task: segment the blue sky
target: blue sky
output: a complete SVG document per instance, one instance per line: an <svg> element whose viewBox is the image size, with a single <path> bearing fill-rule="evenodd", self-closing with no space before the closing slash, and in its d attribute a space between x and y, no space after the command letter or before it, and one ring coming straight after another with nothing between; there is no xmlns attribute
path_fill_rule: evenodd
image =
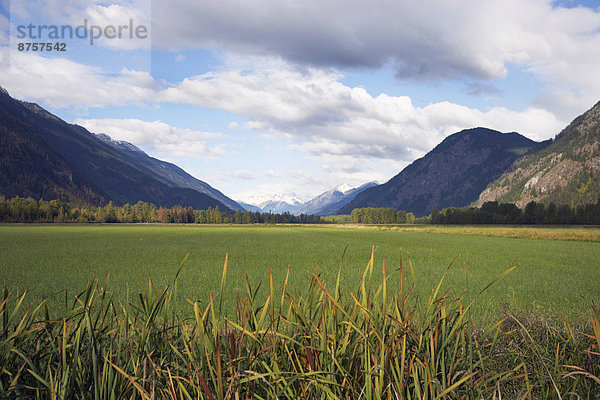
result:
<svg viewBox="0 0 600 400"><path fill-rule="evenodd" d="M553 137L569 122L600 99L600 2L589 0L459 0L426 0L418 2L334 0L290 2L267 0L224 1L78 0L34 0L23 2L0 0L2 36L0 40L0 84L17 98L36 102L66 120L135 144L153 156L173 162L237 200L258 202L274 195L295 196L305 200L342 183L358 186L366 181L386 181L453 132L481 125L503 131L517 131L537 141ZM84 23L102 28L130 24L148 28L147 38L98 38L92 46L88 39L59 40L67 43L67 52L18 52L18 44L33 39L17 37L19 26L64 25L75 27Z"/></svg>

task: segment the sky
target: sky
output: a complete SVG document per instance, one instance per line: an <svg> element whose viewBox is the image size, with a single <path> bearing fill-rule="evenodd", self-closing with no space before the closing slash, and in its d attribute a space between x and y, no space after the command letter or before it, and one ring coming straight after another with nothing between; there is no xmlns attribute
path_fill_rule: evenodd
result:
<svg viewBox="0 0 600 400"><path fill-rule="evenodd" d="M322 0L316 1L268 0L121 0L0 0L0 85L16 98L37 103L67 121L136 145L152 156L172 162L236 200L257 203L276 195L307 200L342 183L356 186L371 181L386 182L410 163L430 151L447 136L460 130L481 126L506 132L518 132L536 141L552 138L569 123L600 100L600 0ZM52 51L25 51L26 42L52 43ZM54 44L64 43L64 51L56 51Z"/></svg>

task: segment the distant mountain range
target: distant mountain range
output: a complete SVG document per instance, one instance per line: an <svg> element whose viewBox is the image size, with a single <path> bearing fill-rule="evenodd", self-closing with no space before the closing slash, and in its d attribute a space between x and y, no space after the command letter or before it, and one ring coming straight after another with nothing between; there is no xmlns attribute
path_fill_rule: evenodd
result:
<svg viewBox="0 0 600 400"><path fill-rule="evenodd" d="M69 124L35 104L14 100L3 88L0 92L0 194L8 197L27 196L49 200L56 199L91 205L103 204L111 200L118 204L133 203L144 201L167 207L178 205L200 209L219 206L223 210L233 210L242 208L238 204L207 184L193 177L175 165L151 157L130 143L112 140L108 135L96 135L77 125Z"/></svg>
<svg viewBox="0 0 600 400"><path fill-rule="evenodd" d="M282 200L269 200L261 203L257 206L264 212L278 214L284 213L288 212L292 214L296 214L296 210L303 204L299 201L294 201L290 202Z"/></svg>
<svg viewBox="0 0 600 400"><path fill-rule="evenodd" d="M354 188L344 184L336 187L319 195L297 208L295 212L297 214L318 215L325 216L334 215L338 213L340 209L352 201L363 191L372 187L377 186L377 182L368 182L358 187Z"/></svg>
<svg viewBox="0 0 600 400"><path fill-rule="evenodd" d="M354 208L375 207L389 207L414 213L417 216L426 216L433 208L460 207L467 206L476 201L488 184L500 176L517 159L537 146L537 143L517 133L504 133L484 128L476 128L462 131L449 136L423 157L415 161L391 179L387 183L367 189L339 211L343 214L349 214Z"/></svg>
<svg viewBox="0 0 600 400"><path fill-rule="evenodd" d="M250 212L262 212L262 209L259 207L254 205L239 201L237 201L237 205L238 204L246 210Z"/></svg>
<svg viewBox="0 0 600 400"><path fill-rule="evenodd" d="M277 196L255 205L236 202L204 182L193 177L177 166L149 156L131 143L114 140L105 133L93 134L81 126L69 124L35 104L16 100L0 87L0 194L9 197L20 196L46 200L59 199L79 204L100 205L112 201L119 205L144 201L167 207L178 205L200 209L219 206L221 210L246 210L257 212L330 215L351 213L354 208L373 207L389 207L414 213L417 217L428 215L433 208L460 207L492 201L516 203L520 208L533 200L546 203L576 205L597 202L600 196L600 103L576 119L553 140L537 143L517 133L504 133L484 128L468 129L449 136L423 157L415 161L383 185L370 182L354 189L343 184L304 202L294 196Z"/></svg>
<svg viewBox="0 0 600 400"><path fill-rule="evenodd" d="M288 212L295 215L305 214L308 215L318 215L323 216L334 215L339 211L341 207L347 204L360 193L369 188L377 185L377 182L370 182L357 187L352 187L346 184L340 185L319 195L308 201L304 202L293 194L285 195L274 195L271 199L263 201L256 205L249 204L244 202L238 202L241 206L250 211L256 212L277 213L283 213Z"/></svg>
<svg viewBox="0 0 600 400"><path fill-rule="evenodd" d="M284 213L295 213L296 209L303 204L303 200L294 193L290 192L283 193L278 193L272 194L268 197L263 196L246 198L245 201L238 201L238 203L247 210L252 212L269 213L279 214Z"/></svg>
<svg viewBox="0 0 600 400"><path fill-rule="evenodd" d="M511 202L522 208L531 201L548 204L552 202L558 205L566 204L572 206L598 202L600 195L600 101L587 112L578 117L559 134L538 151L527 154L519 159L503 174L499 178L488 185L479 197L477 204L481 205L487 201Z"/></svg>

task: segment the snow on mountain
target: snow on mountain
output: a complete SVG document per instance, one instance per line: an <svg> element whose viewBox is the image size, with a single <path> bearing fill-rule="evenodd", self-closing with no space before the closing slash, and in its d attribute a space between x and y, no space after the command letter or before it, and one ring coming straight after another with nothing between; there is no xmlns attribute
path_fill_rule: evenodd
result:
<svg viewBox="0 0 600 400"><path fill-rule="evenodd" d="M345 184L340 185L332 189L317 196L304 204L296 210L295 214L312 214L324 216L333 215L337 214L340 208L344 206L354 199L356 196L364 190L377 185L377 182L369 182L357 187L353 187L349 185Z"/></svg>
<svg viewBox="0 0 600 400"><path fill-rule="evenodd" d="M306 200L301 198L292 192L286 192L284 193L266 194L246 196L239 199L241 201L247 204L258 206L263 203L271 201L281 201L286 202L290 204L299 203L304 203Z"/></svg>
<svg viewBox="0 0 600 400"><path fill-rule="evenodd" d="M263 212L268 212L276 214L279 214L287 212L294 214L296 214L296 210L303 204L301 202L295 201L292 203L285 201L270 200L264 202L259 205Z"/></svg>
<svg viewBox="0 0 600 400"><path fill-rule="evenodd" d="M261 212L282 213L287 212L297 215L301 214L326 216L336 214L340 208L352 201L359 193L366 189L378 184L375 182L369 182L357 187L354 187L345 183L337 186L319 195L308 201L305 201L292 192L274 194L269 197L262 196L246 197L243 202L237 202L243 207L251 211L256 211L256 207Z"/></svg>
<svg viewBox="0 0 600 400"><path fill-rule="evenodd" d="M254 212L258 211L261 212L282 213L286 212L295 213L295 210L305 202L293 192L288 192L286 193L278 193L267 196L246 196L240 203L246 209Z"/></svg>
<svg viewBox="0 0 600 400"><path fill-rule="evenodd" d="M137 152L144 153L143 151L133 144L123 140L116 140L112 138L108 135L104 133L95 134L97 138L106 143L123 150L127 150L133 152Z"/></svg>
<svg viewBox="0 0 600 400"><path fill-rule="evenodd" d="M343 194L347 194L345 193L357 187L354 187L344 183L344 184L339 185L333 189L331 190L340 192Z"/></svg>

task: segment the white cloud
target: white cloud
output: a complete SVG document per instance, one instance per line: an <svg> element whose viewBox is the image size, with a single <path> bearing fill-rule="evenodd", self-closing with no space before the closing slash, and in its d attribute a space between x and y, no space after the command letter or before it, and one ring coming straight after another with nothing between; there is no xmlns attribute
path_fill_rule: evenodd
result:
<svg viewBox="0 0 600 400"><path fill-rule="evenodd" d="M174 127L160 121L144 121L136 119L77 119L75 123L83 126L90 131L96 133L105 133L117 140L124 140L141 147L147 148L162 155L173 157L202 158L212 158L226 154L222 145L208 146L205 140L224 137L219 133L198 131Z"/></svg>
<svg viewBox="0 0 600 400"><path fill-rule="evenodd" d="M232 2L190 2L185 0L155 3L155 43L164 48L218 47L240 54L280 56L298 64L331 67L380 67L390 61L395 62L399 76L419 79L467 76L488 79L502 79L507 73L506 63L553 65L564 58L565 52L581 52L582 48L599 42L600 13L587 8L566 9L554 7L554 0L460 0L456 1L426 0L415 2L400 2L393 0L324 0L317 2L282 2L274 0L249 0Z"/></svg>
<svg viewBox="0 0 600 400"><path fill-rule="evenodd" d="M484 111L447 102L434 103L423 107L415 107L409 97L381 95L374 97L361 88L345 86L338 81L339 75L318 69L298 69L282 61L265 60L251 67L209 73L186 79L179 84L162 92L162 99L169 102L190 104L226 110L249 118L245 128L278 134L291 140L289 149L317 155L350 155L355 157L403 160L412 160L428 151L448 135L463 129L482 126L503 131L517 131L535 139L544 139L554 136L569 121L560 119L544 109L532 107L520 112L501 108L494 108Z"/></svg>
<svg viewBox="0 0 600 400"><path fill-rule="evenodd" d="M233 176L246 180L253 180L257 179L256 175L252 172L248 170L244 169L245 170L236 170L233 174Z"/></svg>
<svg viewBox="0 0 600 400"><path fill-rule="evenodd" d="M343 71L370 68L377 69L389 63L394 65L399 80L425 80L468 79L473 81L467 91L474 94L484 91L498 93L490 83L507 77L509 66L531 72L546 89L531 106L547 109L563 119L572 118L597 101L600 88L600 11L582 7L568 9L557 7L554 0L457 0L426 0L415 2L404 2L392 0L326 0L315 2L282 2L274 0L249 0L241 2L209 2L195 3L184 0L157 3L154 43L161 48L215 48L245 56L279 57L290 63L304 67L333 68ZM280 106L281 118L286 118L291 111Z"/></svg>
<svg viewBox="0 0 600 400"><path fill-rule="evenodd" d="M91 36L92 30L96 29L96 34L101 37L97 42L106 47L114 49L125 50L145 49L150 51L151 47L151 0L137 0L132 2L121 2L121 4L97 4L85 8L82 13L76 13L72 14L71 18L74 22L84 20L88 20ZM109 28L114 26L114 30ZM102 31L100 34L98 30Z"/></svg>
<svg viewBox="0 0 600 400"><path fill-rule="evenodd" d="M69 25L75 27L87 24L88 30L87 42L92 33L99 38L93 42L109 48L120 50L151 49L151 6L152 0L123 0L108 2L101 0L29 0L25 1L11 1L10 6L10 12L13 19L27 24L40 25ZM105 30L110 27L114 27L114 30Z"/></svg>
<svg viewBox="0 0 600 400"><path fill-rule="evenodd" d="M84 18L103 26L132 18L137 22L152 25L153 34L152 41L156 47L179 51L186 49L209 48L242 56L264 56L283 59L292 64L320 69L334 68L343 71L350 69L378 68L387 64L394 65L399 79L427 80L468 78L471 83L467 89L469 93L496 92L488 80L500 80L506 77L509 65L532 72L547 89L538 96L533 106L547 109L563 119L573 117L596 102L600 86L600 10L581 7L567 9L557 7L554 0L476 0L400 2L393 0L324 0L316 2L282 2L274 0L251 0L228 2L191 2L184 0L152 3L152 24L149 20L150 0L121 0L115 5L99 0L32 0L27 2L12 1L11 6L14 14L23 17L41 15L52 21L78 23ZM292 111L279 106L282 120ZM122 46L115 42L107 46Z"/></svg>
<svg viewBox="0 0 600 400"><path fill-rule="evenodd" d="M165 89L147 73L125 69L116 75L106 75L98 68L59 58L47 58L34 54L13 54L10 73L0 76L0 85L4 86L17 98L38 101L53 107L92 108L110 105L180 103L225 110L249 119L244 128L254 130L264 136L275 135L290 139L289 149L319 156L345 156L406 161L414 159L428 151L448 135L462 129L483 126L504 131L518 131L535 139L545 139L553 136L569 122L541 108L532 107L520 112L498 107L484 111L447 102L434 103L423 107L415 107L409 97L382 94L374 98L362 88L346 86L340 82L338 73L315 68L299 69L281 60L265 59L252 59L238 68L212 72L188 78L176 85ZM218 148L204 148L197 143L195 150L199 154L218 153ZM229 123L230 130L240 126L236 123ZM233 64L240 63L235 57Z"/></svg>
<svg viewBox="0 0 600 400"><path fill-rule="evenodd" d="M376 166L371 159L365 163L338 165L328 170L326 174L317 175L301 170L284 170L270 180L261 180L253 181L251 187L241 190L237 187L237 192L230 194L234 198L252 204L259 204L264 201L276 197L283 199L297 199L301 201L307 201L318 195L339 185L345 183L355 186L377 179L383 182L399 171L390 172L387 168L384 174L374 170Z"/></svg>
<svg viewBox="0 0 600 400"><path fill-rule="evenodd" d="M2 60L1 70L6 72L0 74L0 85L8 89L12 95L20 99L40 102L55 108L68 108L87 109L111 105L140 104L144 103L151 99L158 87L149 73L131 70L125 68L115 75L106 74L100 68L75 62L65 58L51 58L32 53L24 53L13 51L10 55L10 66L7 58Z"/></svg>
<svg viewBox="0 0 600 400"><path fill-rule="evenodd" d="M235 121L230 121L232 122L228 123L227 127L232 130L236 130L240 129L240 125Z"/></svg>
<svg viewBox="0 0 600 400"><path fill-rule="evenodd" d="M10 42L9 31L10 33L10 26L9 21L7 17L1 14L0 15L0 45L4 46L9 44Z"/></svg>
<svg viewBox="0 0 600 400"><path fill-rule="evenodd" d="M178 54L175 58L175 62L179 62L178 63L182 62L186 60L186 56L182 54Z"/></svg>

